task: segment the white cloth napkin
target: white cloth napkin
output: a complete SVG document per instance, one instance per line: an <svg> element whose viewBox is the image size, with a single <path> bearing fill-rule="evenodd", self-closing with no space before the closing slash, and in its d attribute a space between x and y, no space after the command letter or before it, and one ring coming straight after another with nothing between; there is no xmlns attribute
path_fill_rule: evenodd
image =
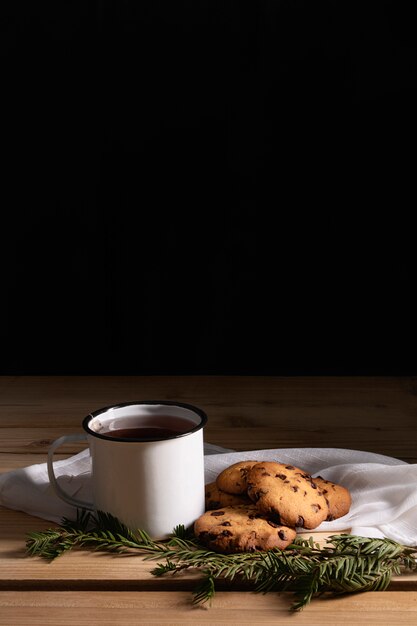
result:
<svg viewBox="0 0 417 626"><path fill-rule="evenodd" d="M327 448L277 449L235 452L205 443L205 482L212 482L222 469L240 460L276 461L295 465L316 476L320 475L324 478L343 485L351 491L352 505L348 514L337 520L322 523L316 530L330 533L348 530L353 534L371 537L386 537L410 546L417 546L417 464L411 465L397 459L367 452ZM75 518L75 509L58 498L50 487L46 463L7 472L0 476L0 505L25 512L35 516L59 523L63 517ZM71 495L83 500L91 500L90 475L91 471L89 451L86 450L74 456L54 463L55 473L62 488Z"/></svg>

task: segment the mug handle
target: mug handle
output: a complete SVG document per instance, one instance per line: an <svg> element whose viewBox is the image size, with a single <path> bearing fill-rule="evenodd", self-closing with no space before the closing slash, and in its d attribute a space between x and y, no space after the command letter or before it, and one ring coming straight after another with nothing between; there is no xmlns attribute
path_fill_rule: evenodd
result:
<svg viewBox="0 0 417 626"><path fill-rule="evenodd" d="M93 503L80 500L72 497L63 490L58 483L54 473L53 464L53 456L56 449L66 442L73 442L87 439L86 434L74 434L70 435L65 435L55 440L50 447L48 451L47 468L50 482L57 496L69 504L79 508L83 508L91 511L95 510Z"/></svg>

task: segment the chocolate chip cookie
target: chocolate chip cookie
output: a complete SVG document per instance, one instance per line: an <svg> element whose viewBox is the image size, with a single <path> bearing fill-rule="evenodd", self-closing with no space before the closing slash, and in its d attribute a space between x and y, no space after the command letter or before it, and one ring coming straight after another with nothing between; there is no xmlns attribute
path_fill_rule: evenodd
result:
<svg viewBox="0 0 417 626"><path fill-rule="evenodd" d="M329 508L324 495L317 486L310 475L303 470L288 464L283 464L276 462L264 462L253 465L247 474L247 493L261 513L268 516L277 522L286 526L314 529L329 516Z"/></svg>
<svg viewBox="0 0 417 626"><path fill-rule="evenodd" d="M326 480L320 476L312 478L322 492L328 502L329 513L325 521L331 521L339 518L345 515L349 512L351 504L351 496L349 491L345 487Z"/></svg>
<svg viewBox="0 0 417 626"><path fill-rule="evenodd" d="M268 550L274 548L285 549L296 537L295 529L286 527L268 519L266 516L262 515L254 504L224 507L212 511L208 511L198 518L194 525L194 532L199 541L214 551L224 553L249 552Z"/></svg>
<svg viewBox="0 0 417 626"><path fill-rule="evenodd" d="M225 469L217 476L216 483L218 488L223 491L230 494L242 494L246 492L247 487L246 476L251 467L255 465L258 461L242 461L234 464Z"/></svg>
<svg viewBox="0 0 417 626"><path fill-rule="evenodd" d="M233 505L251 504L252 502L246 493L241 495L227 493L221 490L217 486L215 481L205 486L205 506L206 510L211 510Z"/></svg>

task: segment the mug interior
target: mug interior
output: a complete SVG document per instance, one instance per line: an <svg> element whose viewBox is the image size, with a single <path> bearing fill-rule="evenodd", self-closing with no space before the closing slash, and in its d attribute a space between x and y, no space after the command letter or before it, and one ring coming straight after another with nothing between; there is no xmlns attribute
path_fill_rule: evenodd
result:
<svg viewBox="0 0 417 626"><path fill-rule="evenodd" d="M203 428L208 418L201 409L187 404L164 401L145 401L143 402L126 403L101 409L90 414L83 420L83 426L87 433L96 437L114 441L152 441L170 439L185 436ZM116 431L125 431L129 429L145 429L152 434L145 437L139 435L126 437L123 433L120 437Z"/></svg>

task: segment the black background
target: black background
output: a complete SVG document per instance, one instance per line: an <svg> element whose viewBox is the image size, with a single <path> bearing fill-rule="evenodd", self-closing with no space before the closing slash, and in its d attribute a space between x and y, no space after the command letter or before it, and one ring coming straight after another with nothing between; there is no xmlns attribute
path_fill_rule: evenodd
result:
<svg viewBox="0 0 417 626"><path fill-rule="evenodd" d="M231 1L92 1L30 2L17 0L2 4L2 243L1 374L416 374L415 238L416 46L411 3L393 2Z"/></svg>

